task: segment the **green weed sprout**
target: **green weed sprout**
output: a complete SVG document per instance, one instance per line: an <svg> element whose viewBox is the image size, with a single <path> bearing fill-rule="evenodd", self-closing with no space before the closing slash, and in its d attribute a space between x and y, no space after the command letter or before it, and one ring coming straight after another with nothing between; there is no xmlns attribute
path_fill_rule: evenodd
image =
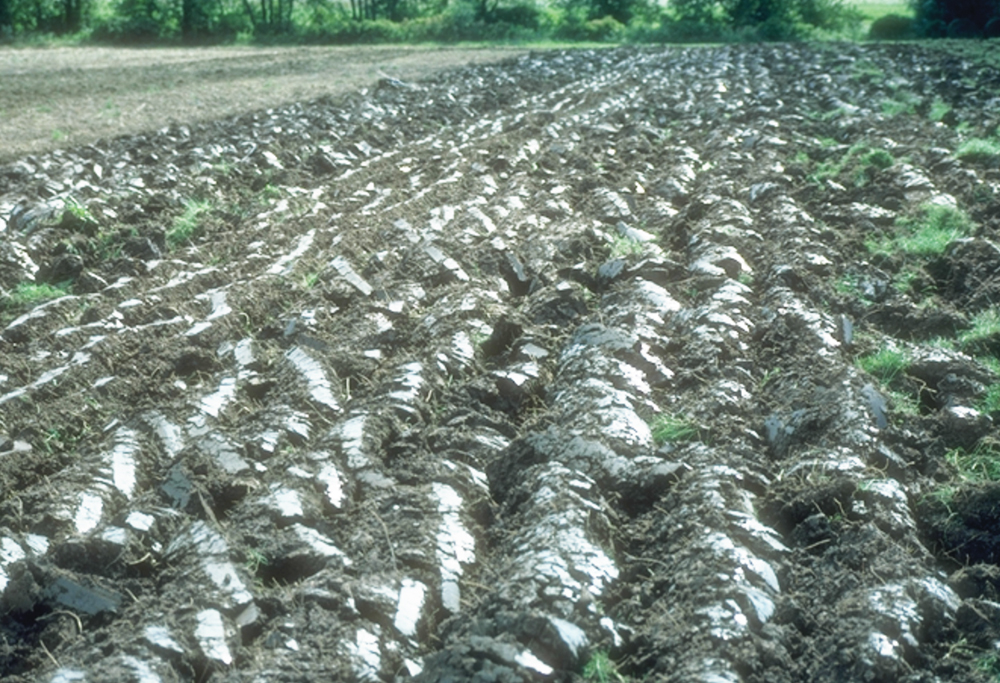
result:
<svg viewBox="0 0 1000 683"><path fill-rule="evenodd" d="M186 201L184 212L174 220L173 225L167 231L165 236L167 244L170 249L175 249L189 242L200 233L202 216L211 208L209 201Z"/></svg>
<svg viewBox="0 0 1000 683"><path fill-rule="evenodd" d="M678 443L691 442L700 440L700 431L694 422L682 416L674 415L661 415L654 420L651 429L654 442L660 445L667 443Z"/></svg>

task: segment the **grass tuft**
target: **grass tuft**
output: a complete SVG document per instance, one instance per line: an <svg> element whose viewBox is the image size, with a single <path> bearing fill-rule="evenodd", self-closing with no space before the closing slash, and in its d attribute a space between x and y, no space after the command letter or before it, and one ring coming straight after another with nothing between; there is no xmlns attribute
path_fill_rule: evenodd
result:
<svg viewBox="0 0 1000 683"><path fill-rule="evenodd" d="M200 234L202 216L212 207L208 201L192 201L185 202L185 208L182 214L175 219L171 228L167 231L165 236L168 247L172 250L188 243Z"/></svg>
<svg viewBox="0 0 1000 683"><path fill-rule="evenodd" d="M36 283L22 282L9 294L3 305L4 309L16 309L28 307L44 301L68 295L68 285L53 285L46 283Z"/></svg>
<svg viewBox="0 0 1000 683"><path fill-rule="evenodd" d="M625 683L626 679L617 671L617 667L606 652L597 651L590 659L584 667L582 674L582 679L588 683Z"/></svg>
<svg viewBox="0 0 1000 683"><path fill-rule="evenodd" d="M917 417L920 413L919 401L912 395L898 391L890 390L886 392L890 401L890 406L893 411L899 414Z"/></svg>
<svg viewBox="0 0 1000 683"><path fill-rule="evenodd" d="M884 348L874 353L859 357L856 362L859 368L865 372L876 377L882 386L887 386L901 373L909 367L910 360L908 354L902 350L891 348Z"/></svg>
<svg viewBox="0 0 1000 683"><path fill-rule="evenodd" d="M847 174L856 187L863 187L872 180L876 170L887 168L896 162L890 152L882 149L874 149L863 142L850 146L839 159L825 161L819 165L816 171L809 176L810 180L821 183L838 178L843 174Z"/></svg>
<svg viewBox="0 0 1000 683"><path fill-rule="evenodd" d="M970 329L963 331L958 337L960 347L964 350L973 350L980 349L983 345L1000 338L1000 311L991 307L973 316Z"/></svg>
<svg viewBox="0 0 1000 683"><path fill-rule="evenodd" d="M948 114L952 109L952 107L939 97L932 102L928 115L930 120L936 122L941 122Z"/></svg>
<svg viewBox="0 0 1000 683"><path fill-rule="evenodd" d="M888 151L881 149L875 149L864 155L862 159L863 165L870 166L880 169L886 169L893 165L895 161L893 157Z"/></svg>
<svg viewBox="0 0 1000 683"><path fill-rule="evenodd" d="M1000 443L987 439L982 439L971 452L961 448L953 449L946 454L946 459L956 470L961 478L973 483L995 482L1000 481Z"/></svg>
<svg viewBox="0 0 1000 683"><path fill-rule="evenodd" d="M933 256L942 254L950 243L971 233L973 224L967 214L961 210L953 207L934 204L924 204L916 217L897 219L898 232L891 237L867 240L865 244L869 251L874 254L890 256L900 252L920 256Z"/></svg>
<svg viewBox="0 0 1000 683"><path fill-rule="evenodd" d="M641 255L644 250L643 242L624 236L615 237L611 244L610 254L610 258L623 258L629 256L634 256Z"/></svg>
<svg viewBox="0 0 1000 683"><path fill-rule="evenodd" d="M955 152L955 157L960 160L976 163L987 163L1000 162L1000 143L992 140L973 138L963 143Z"/></svg>
<svg viewBox="0 0 1000 683"><path fill-rule="evenodd" d="M1000 411L1000 383L995 383L987 387L985 394L977 403L977 408L980 412L991 415Z"/></svg>
<svg viewBox="0 0 1000 683"><path fill-rule="evenodd" d="M974 664L975 669L990 677L995 681L1000 681L1000 654L993 652L976 657Z"/></svg>
<svg viewBox="0 0 1000 683"><path fill-rule="evenodd" d="M685 417L677 415L661 415L655 419L651 427L653 439L656 444L693 442L701 440L700 430L694 422Z"/></svg>

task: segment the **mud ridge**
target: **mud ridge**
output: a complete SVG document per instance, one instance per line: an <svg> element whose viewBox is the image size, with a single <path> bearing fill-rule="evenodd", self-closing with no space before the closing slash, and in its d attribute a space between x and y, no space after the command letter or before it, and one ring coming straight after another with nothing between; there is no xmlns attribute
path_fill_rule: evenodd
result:
<svg viewBox="0 0 1000 683"><path fill-rule="evenodd" d="M1000 158L961 154L965 139L990 136L1000 122L999 74L910 46L765 46L553 52L461 69L418 84L387 79L360 93L34 156L0 167L0 284L5 296L0 354L0 672L5 680L518 681L599 679L594 667L613 666L620 678L674 681L988 681L1000 673L1000 472L996 468L1000 329L985 332L1000 279ZM925 216L965 217L938 251L908 251L898 236ZM891 374L873 361L886 349L902 360Z"/></svg>

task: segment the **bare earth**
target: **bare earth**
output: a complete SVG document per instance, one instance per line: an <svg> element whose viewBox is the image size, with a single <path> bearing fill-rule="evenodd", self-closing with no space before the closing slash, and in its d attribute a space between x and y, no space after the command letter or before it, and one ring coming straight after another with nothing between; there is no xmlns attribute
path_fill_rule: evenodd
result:
<svg viewBox="0 0 1000 683"><path fill-rule="evenodd" d="M1000 328L1000 163L988 140L1000 123L1000 71L915 44L795 44L553 51L445 72L409 88L382 79L368 90L27 157L0 166L0 681L475 683L1000 683ZM62 101L117 104L128 125L216 116L234 91L232 111L262 105L268 79L289 98L329 93L331 74L355 70L358 85L384 71L409 79L442 54L452 62L486 54L392 50L322 50L161 52L156 67L129 70L113 53ZM66 66L47 61L54 93L73 90ZM122 96L161 82L146 108Z"/></svg>
<svg viewBox="0 0 1000 683"><path fill-rule="evenodd" d="M348 47L245 47L129 49L125 48L75 47L48 49L0 49L0 161L66 146L91 143L98 139L160 128L170 123L191 123L362 88L385 76L406 80L422 79L440 70L472 63L492 62L524 53L524 48L493 47L486 49L439 47L380 46Z"/></svg>

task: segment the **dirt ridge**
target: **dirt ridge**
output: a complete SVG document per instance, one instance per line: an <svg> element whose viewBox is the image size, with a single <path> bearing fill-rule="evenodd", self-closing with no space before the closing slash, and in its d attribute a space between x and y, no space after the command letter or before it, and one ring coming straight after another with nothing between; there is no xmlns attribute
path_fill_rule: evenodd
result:
<svg viewBox="0 0 1000 683"><path fill-rule="evenodd" d="M631 48L534 54L412 83L385 77L368 91L22 159L0 169L4 248L0 284L12 299L24 280L68 287L64 296L9 307L0 345L0 496L1 670L8 680L464 680L505 681L630 679L680 681L989 681L997 675L1000 546L995 535L1000 483L974 478L960 457L995 453L996 334L970 334L991 309L999 268L1000 175L993 159L959 155L966 129L987 136L999 118L991 70L979 70L957 91L946 57L911 46L760 45L672 50ZM928 214L964 221L939 252L880 254L879 247ZM884 349L899 355L892 373L873 362ZM948 126L929 114L944 105Z"/></svg>

